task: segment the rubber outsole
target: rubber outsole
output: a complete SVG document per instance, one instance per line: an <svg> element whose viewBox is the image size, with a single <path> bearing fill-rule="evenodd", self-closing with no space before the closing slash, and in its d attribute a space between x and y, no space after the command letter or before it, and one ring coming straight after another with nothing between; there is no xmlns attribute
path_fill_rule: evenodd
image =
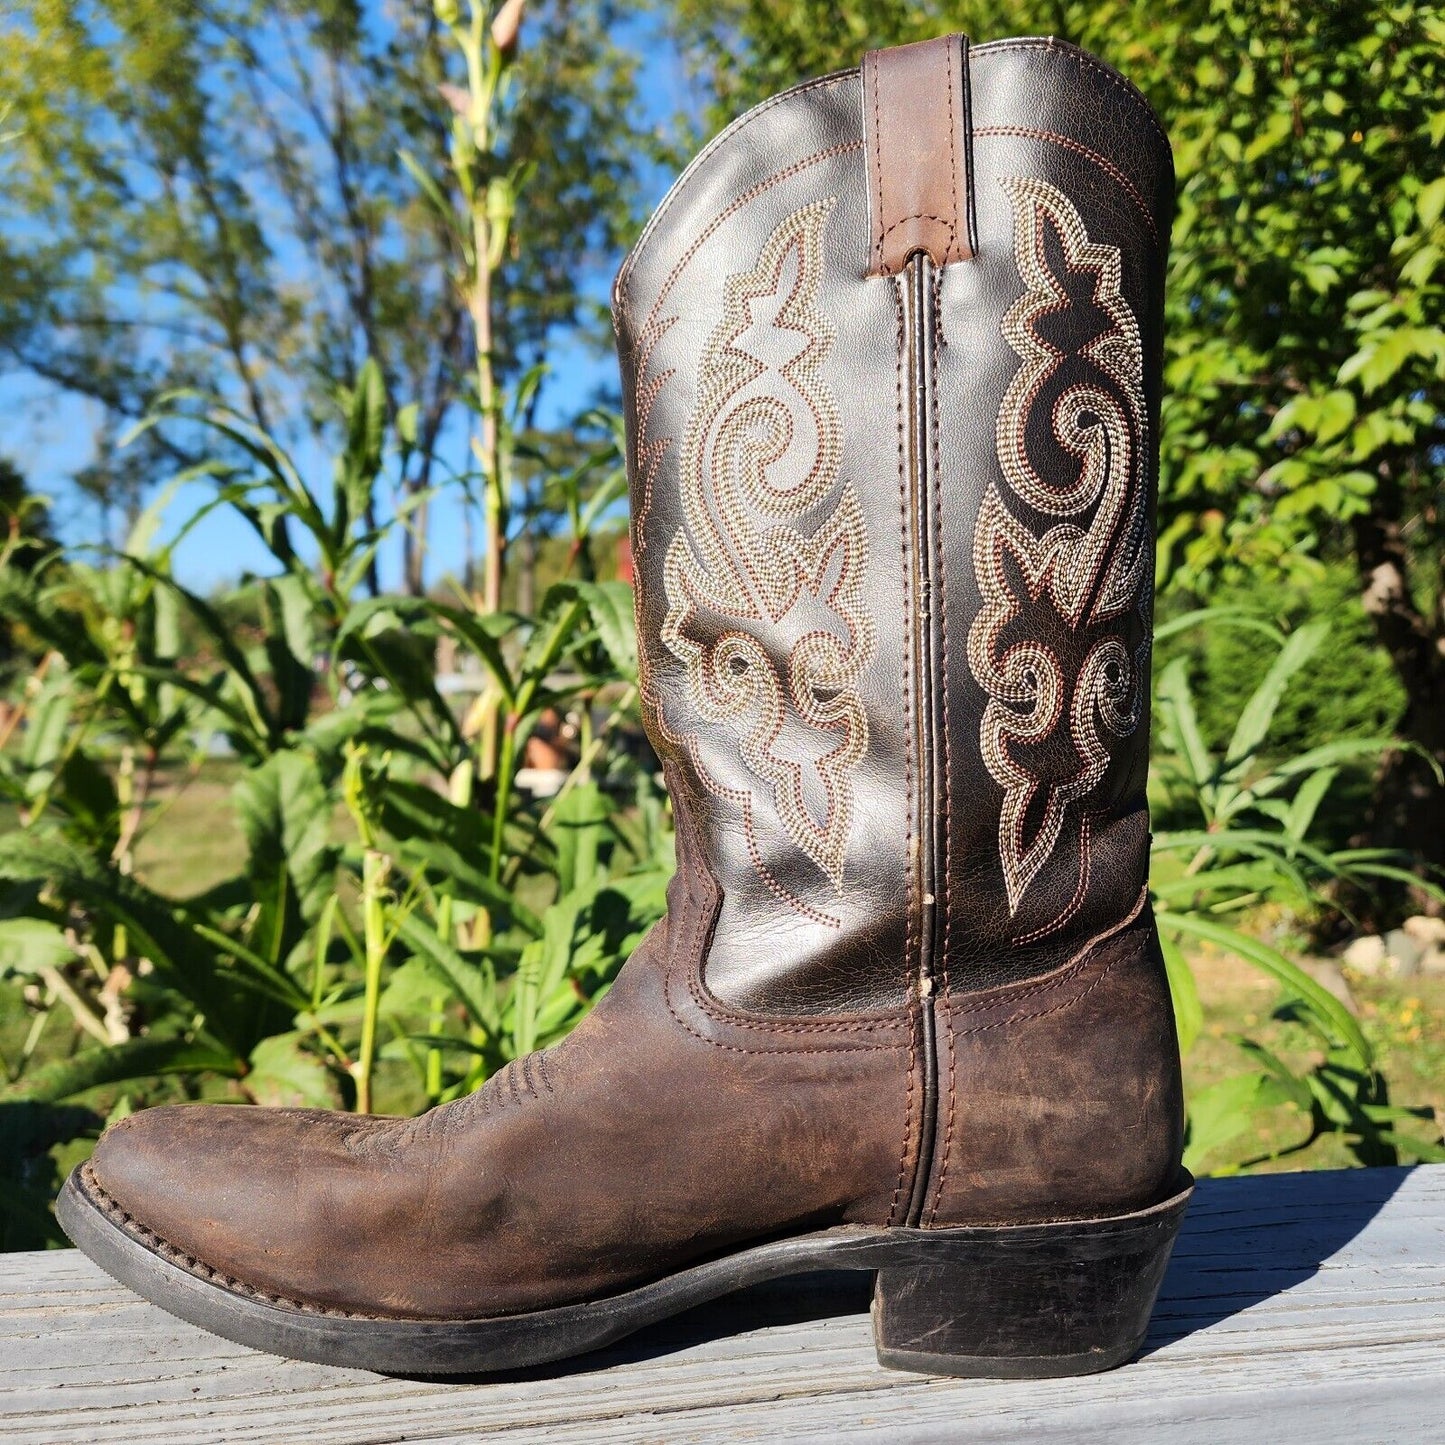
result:
<svg viewBox="0 0 1445 1445"><path fill-rule="evenodd" d="M876 1271L874 1323L882 1363L924 1373L1011 1377L1087 1373L1117 1365L1137 1350L1193 1184L1185 1175L1175 1196L1147 1210L1106 1220L925 1230L845 1225L748 1247L605 1298L515 1315L460 1320L416 1320L330 1313L244 1293L175 1262L110 1215L79 1166L68 1178L57 1200L57 1219L71 1240L110 1276L161 1308L214 1334L257 1350L316 1363L406 1375L480 1374L543 1365L592 1351L699 1304L766 1280L820 1270ZM1089 1306L1109 1295L1102 1310Z"/></svg>

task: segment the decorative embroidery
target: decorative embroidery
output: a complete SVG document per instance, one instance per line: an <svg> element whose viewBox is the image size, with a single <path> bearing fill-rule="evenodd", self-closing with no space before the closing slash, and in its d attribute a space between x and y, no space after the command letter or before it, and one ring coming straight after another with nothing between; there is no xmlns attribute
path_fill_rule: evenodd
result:
<svg viewBox="0 0 1445 1445"><path fill-rule="evenodd" d="M1120 249L1092 242L1074 205L1058 189L1038 179L1004 178L1001 183L1013 206L1015 259L1025 290L1003 318L1002 333L1021 361L996 418L996 447L1005 485L989 484L974 537L974 564L983 602L967 643L970 669L988 697L979 731L983 758L990 775L1004 789L998 846L1011 914L1057 847L1072 805L1084 801L1106 775L1111 759L1110 740L1130 736L1141 717L1140 683L1147 667L1150 574L1144 460L1147 423L1139 326L1121 291ZM1088 866L1088 814L1074 810L1081 874ZM1123 615L1136 608L1144 626L1131 658ZM1083 901L1077 893L1066 917Z"/></svg>
<svg viewBox="0 0 1445 1445"><path fill-rule="evenodd" d="M836 402L820 371L835 338L832 322L817 306L823 271L822 235L835 202L832 198L804 206L779 223L752 270L726 280L723 316L706 342L679 462L684 525L670 543L663 571L667 610L660 641L683 664L693 717L670 726L661 706L656 713L668 738L686 748L707 790L740 807L751 858L771 890L811 917L836 924L795 897L768 870L755 834L755 813L770 808L791 840L841 891L852 806L853 775L868 748L868 719L856 683L874 654L875 640L863 593L868 543L862 510L852 486L839 481L840 425ZM700 735L698 721L723 727L736 739L742 769L727 766L711 732Z"/></svg>

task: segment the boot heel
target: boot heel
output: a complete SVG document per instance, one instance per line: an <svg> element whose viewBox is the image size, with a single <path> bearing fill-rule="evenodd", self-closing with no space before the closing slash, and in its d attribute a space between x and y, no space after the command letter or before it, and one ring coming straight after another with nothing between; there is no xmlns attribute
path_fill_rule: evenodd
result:
<svg viewBox="0 0 1445 1445"><path fill-rule="evenodd" d="M1109 1219L1025 1226L907 1231L909 1239L899 1242L899 1263L878 1269L873 1304L873 1324L879 1362L887 1367L935 1375L1014 1378L1039 1378L1097 1373L1126 1362L1140 1348L1192 1187L1191 1178L1174 1197L1148 1210Z"/></svg>

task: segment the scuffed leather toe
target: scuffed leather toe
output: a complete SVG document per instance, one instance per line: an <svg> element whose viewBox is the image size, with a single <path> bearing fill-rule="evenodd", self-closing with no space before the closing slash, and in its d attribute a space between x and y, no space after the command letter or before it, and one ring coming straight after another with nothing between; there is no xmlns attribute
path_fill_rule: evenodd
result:
<svg viewBox="0 0 1445 1445"><path fill-rule="evenodd" d="M115 1125L100 1139L91 1162L90 1181L105 1203L127 1216L127 1227L148 1234L174 1252L259 1291L324 1308L409 1312L395 1284L365 1267L376 1252L366 1239L378 1224L395 1224L405 1207L406 1185L354 1156L347 1140L396 1128L391 1121L312 1111L188 1105L147 1110Z"/></svg>

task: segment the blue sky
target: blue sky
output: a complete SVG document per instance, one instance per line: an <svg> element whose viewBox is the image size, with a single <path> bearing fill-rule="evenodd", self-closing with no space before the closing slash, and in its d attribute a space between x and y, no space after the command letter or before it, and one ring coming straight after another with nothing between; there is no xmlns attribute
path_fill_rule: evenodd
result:
<svg viewBox="0 0 1445 1445"><path fill-rule="evenodd" d="M19 467L33 491L51 497L60 533L73 544L102 541L102 521L96 509L79 498L70 479L92 459L103 418L100 405L65 392L27 373L0 374L0 413L5 419L0 451ZM227 510L217 510L192 529L177 548L174 566L182 583L206 592L239 578L246 571L274 571L274 562L248 527ZM542 391L538 417L543 426L561 423L616 386L616 362L585 339L558 333L548 356L549 372ZM678 57L645 21L628 26L643 57L637 126L652 129L696 108ZM434 501L428 573L432 578L460 571L465 560L459 506L454 496L443 493ZM169 538L210 493L206 483L181 487L168 506L160 535ZM331 472L331 456L313 445L300 447L294 456L311 484L324 489ZM380 558L383 586L395 585L400 575L400 541L397 537ZM672 177L650 172L643 177L644 203L649 210L663 195ZM588 279L588 292L599 301L606 300L612 269ZM459 458L466 444L460 424L442 446Z"/></svg>

